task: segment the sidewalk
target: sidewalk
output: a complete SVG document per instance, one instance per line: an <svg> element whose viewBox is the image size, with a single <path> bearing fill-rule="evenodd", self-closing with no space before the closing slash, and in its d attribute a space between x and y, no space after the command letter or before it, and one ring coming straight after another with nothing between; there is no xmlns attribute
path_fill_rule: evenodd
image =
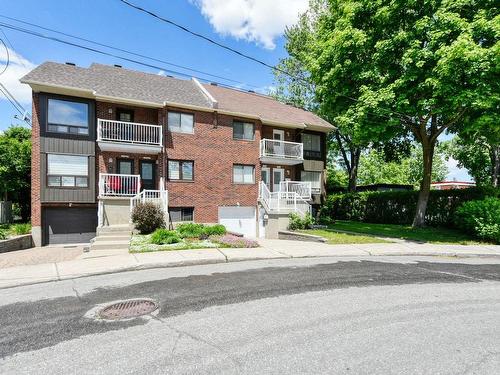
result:
<svg viewBox="0 0 500 375"><path fill-rule="evenodd" d="M260 239L261 248L241 249L208 249L169 251L134 254L101 250L84 254L73 260L26 266L20 266L0 269L0 288L82 277L93 275L145 269L243 261L249 260L291 258L318 257L421 256L468 257L495 257L500 259L500 245L445 245L402 243L390 243L331 245L320 243L283 240L274 240Z"/></svg>

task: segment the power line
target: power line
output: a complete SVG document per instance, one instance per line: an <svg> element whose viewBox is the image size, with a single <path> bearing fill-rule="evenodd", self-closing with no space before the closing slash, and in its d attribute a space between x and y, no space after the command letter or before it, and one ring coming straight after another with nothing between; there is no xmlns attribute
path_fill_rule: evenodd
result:
<svg viewBox="0 0 500 375"><path fill-rule="evenodd" d="M20 114L24 116L25 112L24 112L18 107L9 94L11 94L7 91L4 91L3 87L5 86L1 85L0 90L7 99L11 104Z"/></svg>
<svg viewBox="0 0 500 375"><path fill-rule="evenodd" d="M126 0L118 0L122 3L141 12L145 13L155 18L178 28L190 34L238 55L267 67L277 72L279 72L299 81L310 83L301 77L295 76L287 71L267 63L252 56L248 55L233 48L216 41L204 35L203 35L173 21L163 17L151 11L134 4L133 4ZM379 107L379 109L383 109L392 114L397 114L404 117L411 117L391 110ZM361 100L341 94L337 94L355 102L362 102ZM373 114L375 115L391 119L390 117L379 114Z"/></svg>
<svg viewBox="0 0 500 375"><path fill-rule="evenodd" d="M5 48L6 52L6 54L7 58L6 63L4 68L0 74L0 75L4 73L7 69L9 65L10 61L10 57L8 48L4 41L0 37L0 40Z"/></svg>
<svg viewBox="0 0 500 375"><path fill-rule="evenodd" d="M240 56L258 63L271 69L280 72L289 76L294 77L290 73L277 67L267 63L254 57L239 51L233 48L216 41L208 37L197 32L193 31L188 28L173 21L165 18L153 12L141 7L131 3L126 0L118 0L128 6L144 13L148 14L153 17L164 22L174 26L192 35L202 39L217 46L227 50Z"/></svg>
<svg viewBox="0 0 500 375"><path fill-rule="evenodd" d="M239 84L243 84L252 87L257 87L240 81L206 72L200 70L170 62L128 50L116 47L85 38L60 31L29 22L4 15L0 15L0 17L15 21L16 22L35 27L48 31L69 37L86 42L104 47L139 57L158 62L173 66L179 68L191 71L197 73L216 78Z"/></svg>
<svg viewBox="0 0 500 375"><path fill-rule="evenodd" d="M11 49L15 52L16 49L14 47L12 43L9 39L7 35L2 28L0 28L0 32L2 33L6 40L8 45L10 45ZM20 58L19 60L21 64L22 64L25 69L28 69L24 61L24 59Z"/></svg>
<svg viewBox="0 0 500 375"><path fill-rule="evenodd" d="M15 101L16 105L24 111L26 112L25 108L21 105L19 101L15 98L13 94L11 94L9 90L0 82L0 89L1 87L4 91L4 92L8 93L11 98Z"/></svg>
<svg viewBox="0 0 500 375"><path fill-rule="evenodd" d="M46 35L39 33L35 31L0 22L0 26L41 38L50 40L82 49L86 50L103 55L108 56L151 68L164 71L175 75L189 78L193 77L191 75L184 73L165 68L160 66L151 64L119 55L107 52L94 48L75 43L69 41ZM214 82L220 85L242 91L241 89L234 87L224 83ZM194 77L206 82L210 82L206 78L198 77L194 76Z"/></svg>

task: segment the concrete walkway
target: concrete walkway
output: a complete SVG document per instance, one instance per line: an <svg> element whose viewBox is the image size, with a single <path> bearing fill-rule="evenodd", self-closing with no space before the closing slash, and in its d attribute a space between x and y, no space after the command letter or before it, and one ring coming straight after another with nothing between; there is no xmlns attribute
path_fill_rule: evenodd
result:
<svg viewBox="0 0 500 375"><path fill-rule="evenodd" d="M86 253L73 260L26 266L20 266L0 269L0 288L82 277L93 275L143 269L169 267L266 259L315 257L420 256L467 257L495 257L500 258L500 245L446 245L399 243L356 244L336 245L330 245L322 243L281 240L268 240L260 239L261 248L243 249L209 249L187 250L129 254L122 251L104 250Z"/></svg>

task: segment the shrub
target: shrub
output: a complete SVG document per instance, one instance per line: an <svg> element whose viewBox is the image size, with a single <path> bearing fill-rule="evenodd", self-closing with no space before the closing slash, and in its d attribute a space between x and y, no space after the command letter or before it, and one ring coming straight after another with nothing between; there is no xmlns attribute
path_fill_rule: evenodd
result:
<svg viewBox="0 0 500 375"><path fill-rule="evenodd" d="M307 213L303 216L300 215L296 213L291 213L289 216L289 224L288 229L292 230L296 230L307 229L311 228L313 221L312 217L310 213Z"/></svg>
<svg viewBox="0 0 500 375"><path fill-rule="evenodd" d="M350 220L389 224L411 224L415 213L419 191L388 191L384 192L366 192L329 195L320 211L320 221L325 222L329 220ZM472 200L483 199L489 196L500 197L500 189L476 188L467 189L447 190L431 190L426 215L426 224L433 226L452 226L454 222L454 213L462 203Z"/></svg>
<svg viewBox="0 0 500 375"><path fill-rule="evenodd" d="M7 237L7 232L5 230L1 229L0 230L0 240L5 240Z"/></svg>
<svg viewBox="0 0 500 375"><path fill-rule="evenodd" d="M151 237L151 243L159 245L167 244L171 244L180 242L181 240L177 233L177 232L161 228L154 231Z"/></svg>
<svg viewBox="0 0 500 375"><path fill-rule="evenodd" d="M176 227L176 230L179 234L181 238L197 238L201 237L204 233L205 228L203 224L191 223L182 223Z"/></svg>
<svg viewBox="0 0 500 375"><path fill-rule="evenodd" d="M229 234L222 236L214 236L210 237L210 240L224 247L237 248L250 248L259 247L258 242L248 239Z"/></svg>
<svg viewBox="0 0 500 375"><path fill-rule="evenodd" d="M475 200L463 203L457 210L455 214L455 223L457 227L481 239L494 241L495 242L500 243L500 199L498 198L490 197L483 200Z"/></svg>
<svg viewBox="0 0 500 375"><path fill-rule="evenodd" d="M208 237L213 236L221 236L225 234L226 234L227 231L224 225L218 224L211 226L206 226L203 231L203 234Z"/></svg>
<svg viewBox="0 0 500 375"><path fill-rule="evenodd" d="M165 227L164 214L162 209L158 206L150 202L146 202L144 203L140 203L136 206L134 208L132 212L132 221L135 225L136 229L142 234L147 234L151 233L157 229Z"/></svg>
<svg viewBox="0 0 500 375"><path fill-rule="evenodd" d="M31 224L27 223L22 223L18 224L14 224L12 227L13 232L18 235L20 235L29 234L31 231Z"/></svg>

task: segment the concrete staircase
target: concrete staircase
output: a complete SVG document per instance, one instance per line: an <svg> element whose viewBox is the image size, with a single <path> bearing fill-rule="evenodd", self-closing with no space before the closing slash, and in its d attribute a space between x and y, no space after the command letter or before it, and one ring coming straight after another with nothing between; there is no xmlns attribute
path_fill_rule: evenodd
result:
<svg viewBox="0 0 500 375"><path fill-rule="evenodd" d="M117 225L107 226L97 228L97 236L92 242L90 247L90 251L104 251L111 250L114 252L128 252L130 240L132 235L132 226L128 224L121 225Z"/></svg>

